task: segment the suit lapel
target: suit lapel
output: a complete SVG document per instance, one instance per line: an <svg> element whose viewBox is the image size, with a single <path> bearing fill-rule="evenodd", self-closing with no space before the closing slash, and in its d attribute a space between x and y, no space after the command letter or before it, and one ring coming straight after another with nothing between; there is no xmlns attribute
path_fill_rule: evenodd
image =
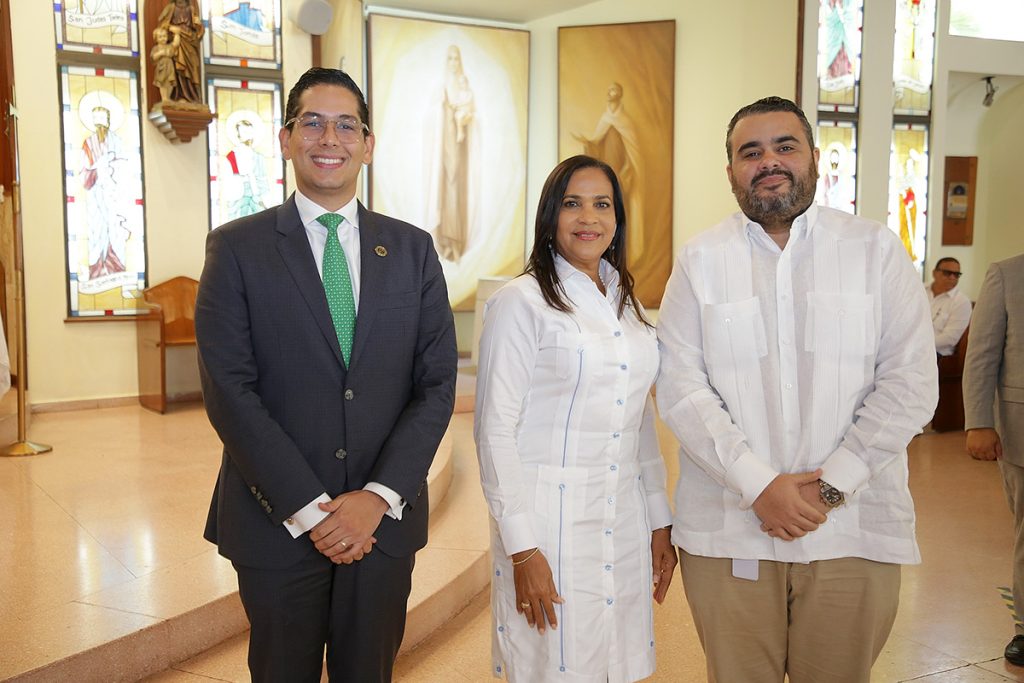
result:
<svg viewBox="0 0 1024 683"><path fill-rule="evenodd" d="M358 207L360 240L360 293L351 360L354 366L367 341L377 311L383 303L386 285L387 245L376 221L376 216L366 210L360 202ZM384 256L378 254L377 247L385 247Z"/></svg>
<svg viewBox="0 0 1024 683"><path fill-rule="evenodd" d="M322 281L319 276L306 233L300 218L292 195L277 211L277 222L276 229L281 237L277 244L279 252L286 266L289 270L315 321L332 349L339 364L344 368L344 363L326 299Z"/></svg>

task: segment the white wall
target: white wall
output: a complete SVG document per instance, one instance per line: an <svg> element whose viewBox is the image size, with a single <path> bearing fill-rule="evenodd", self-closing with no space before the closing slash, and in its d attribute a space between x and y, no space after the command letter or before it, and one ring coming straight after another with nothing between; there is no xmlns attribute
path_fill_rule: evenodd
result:
<svg viewBox="0 0 1024 683"><path fill-rule="evenodd" d="M999 85L1001 75L1014 77L1011 82L1019 82L1024 73L1024 43L963 38L948 35L949 0L939 0L937 34L935 101L946 105L934 109L931 157L928 251L929 268L939 258L947 255L957 257L965 274L960 287L972 300L976 298L989 263L1024 251L1018 213L1011 204L1021 195L1019 177L1011 153L1020 154L1024 146L1024 90L1019 86L1000 89L991 108L981 106L984 87L980 80L983 75L994 75ZM941 246L941 223L943 212L944 165L946 156L979 156L973 245L965 247ZM974 74L977 78L972 86L960 88L965 79L964 74Z"/></svg>
<svg viewBox="0 0 1024 683"><path fill-rule="evenodd" d="M30 386L35 404L137 395L135 332L131 321L65 323L66 310L62 176L57 70L53 31L53 3L25 1L11 3L16 96L19 113L19 139L24 236L27 330ZM143 119L143 136L147 245L150 283L157 283L176 275L200 276L205 238L208 231L207 152L205 133L182 145L171 145L147 119ZM284 81L291 84L310 64L310 40L288 20L283 27ZM196 390L194 381L184 388L178 378L170 377L171 387ZM195 376L194 368L188 366L182 376ZM286 14L293 0L284 0Z"/></svg>
<svg viewBox="0 0 1024 683"><path fill-rule="evenodd" d="M1016 84L1024 73L1024 43L955 37L948 34L949 0L938 0L936 23L936 53L930 145L929 194L926 269L929 273L938 258L952 256L960 260L965 275L960 287L971 299L976 298L988 263L1024 250L1010 202L1019 192L1019 180L1015 188L1007 186L1016 176L1008 155L1024 146L1024 111L1020 86L1003 88L991 109L980 105L984 89L980 80L983 75L1009 75ZM858 143L858 214L885 223L887 218L888 174L892 117L892 64L894 40L895 4L865 2L861 82L861 112ZM973 246L945 246L941 244L945 158L949 156L979 156L978 185ZM818 0L805 0L803 97L808 116L814 122L817 92L815 65Z"/></svg>
<svg viewBox="0 0 1024 683"><path fill-rule="evenodd" d="M766 95L795 96L797 3L751 1L710 3L699 0L649 0L625 4L619 0L602 0L533 22L527 26L531 32L530 137L528 154L527 231L531 242L536 207L544 178L557 163L558 77L557 28L561 26L588 25L674 19L676 23L676 46L674 158L673 251L694 235L737 210L725 172L726 160L724 141L727 124L737 109Z"/></svg>
<svg viewBox="0 0 1024 683"><path fill-rule="evenodd" d="M674 247L736 209L725 177L724 132L735 109L766 94L793 96L796 43L796 4L753 1L711 4L695 0L653 0L632 4L602 0L531 24L531 90L528 183L528 232L532 232L535 207L544 178L557 161L557 26L672 19L677 21L674 208ZM52 3L27 1L12 3L13 46L20 125L22 185L30 374L33 402L44 403L131 396L137 393L134 329L131 322L65 323L66 308L60 150L55 48L51 39ZM199 276L207 227L206 140L202 135L185 145L172 146L144 120L147 240L151 283L179 274ZM325 38L324 62L332 67L345 54L348 69L359 74L356 44L362 38L352 29L358 15L351 0L333 0L341 26L333 26ZM284 26L284 65L286 88L310 65L310 39L286 19ZM468 348L473 320L465 314L457 321L463 348ZM294 1L284 0L285 18Z"/></svg>

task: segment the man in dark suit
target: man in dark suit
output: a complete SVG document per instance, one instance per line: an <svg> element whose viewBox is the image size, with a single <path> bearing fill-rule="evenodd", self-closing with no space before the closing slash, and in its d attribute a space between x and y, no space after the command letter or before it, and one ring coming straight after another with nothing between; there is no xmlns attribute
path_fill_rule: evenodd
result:
<svg viewBox="0 0 1024 683"><path fill-rule="evenodd" d="M195 310L200 369L207 412L225 447L205 534L236 567L242 603L251 623L249 666L254 681L320 681L325 644L331 681L389 681L404 629L415 552L426 544L428 505L425 477L453 410L457 355L453 322L442 271L429 234L412 226L366 210L354 197L361 166L371 161L374 142L364 97L350 77L340 70L316 68L306 71L290 92L280 141L284 157L293 163L297 191L281 206L227 224L211 232Z"/></svg>

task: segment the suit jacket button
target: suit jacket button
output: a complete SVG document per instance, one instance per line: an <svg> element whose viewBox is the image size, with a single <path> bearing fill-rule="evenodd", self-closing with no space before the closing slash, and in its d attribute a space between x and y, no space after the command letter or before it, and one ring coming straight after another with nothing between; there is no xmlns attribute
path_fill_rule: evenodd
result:
<svg viewBox="0 0 1024 683"><path fill-rule="evenodd" d="M335 453L335 457L340 460L344 460L347 456L347 451L344 449L338 449Z"/></svg>
<svg viewBox="0 0 1024 683"><path fill-rule="evenodd" d="M273 509L272 507L268 505L266 508L266 512L269 514L272 513Z"/></svg>
<svg viewBox="0 0 1024 683"><path fill-rule="evenodd" d="M352 400L354 397L354 391L350 389L347 389L344 394L345 401L346 400Z"/></svg>
<svg viewBox="0 0 1024 683"><path fill-rule="evenodd" d="M257 489L255 486L251 486L250 489L251 493L255 495L256 493L257 495Z"/></svg>

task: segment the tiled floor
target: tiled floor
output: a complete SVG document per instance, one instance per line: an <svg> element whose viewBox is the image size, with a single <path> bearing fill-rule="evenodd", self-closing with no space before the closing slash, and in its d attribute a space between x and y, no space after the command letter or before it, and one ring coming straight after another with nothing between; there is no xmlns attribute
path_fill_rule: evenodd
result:
<svg viewBox="0 0 1024 683"><path fill-rule="evenodd" d="M219 458L218 442L200 407L188 406L160 416L132 407L36 415L30 437L54 445L52 455L0 460L0 672L1 680L20 670L19 662L71 651L112 634L158 622L164 614L234 581L231 572L200 535ZM923 681L927 683L1024 681L1024 670L1005 665L1000 652L1012 633L1011 617L996 588L1009 583L1011 522L995 464L971 461L962 451L963 434L923 434L911 448L911 484L917 505L923 565L904 568L900 616L871 679L878 682ZM489 681L489 605L485 593L440 631L397 663L397 682ZM691 682L704 680L703 659L677 575L665 605L657 610L659 668L652 681ZM246 680L244 634L150 679L162 683ZM456 485L473 485L471 415L455 416ZM188 585L158 591L162 576L174 569L186 571ZM662 429L664 453L674 454L674 439ZM471 514L465 523L476 533L484 522Z"/></svg>

